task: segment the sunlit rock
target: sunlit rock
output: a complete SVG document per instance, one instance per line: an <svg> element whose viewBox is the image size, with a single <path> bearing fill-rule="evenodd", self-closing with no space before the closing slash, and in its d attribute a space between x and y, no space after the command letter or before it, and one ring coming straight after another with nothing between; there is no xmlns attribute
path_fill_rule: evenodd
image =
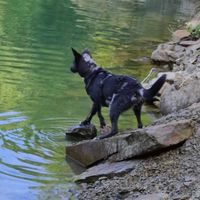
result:
<svg viewBox="0 0 200 200"><path fill-rule="evenodd" d="M199 88L200 82L200 73L195 73L191 75L182 73L177 73L173 85L168 85L163 92L161 98L160 107L161 111L163 114L167 114L178 111L178 110L186 108L192 104L200 102L200 86Z"/></svg>
<svg viewBox="0 0 200 200"><path fill-rule="evenodd" d="M184 39L190 36L190 32L189 32L186 30L178 30L174 32L173 32L172 36L172 40L175 42L179 42Z"/></svg>
<svg viewBox="0 0 200 200"><path fill-rule="evenodd" d="M136 157L149 154L171 146L176 145L184 141L189 138L192 134L192 126L190 120L183 120L179 121L173 121L169 123L152 126L142 129L138 129L124 132L124 134L119 134L116 136L102 140L94 140L84 141L77 144L71 145L66 147L66 155L78 163L86 167L90 166L98 162L106 159L112 161L112 162L125 160Z"/></svg>

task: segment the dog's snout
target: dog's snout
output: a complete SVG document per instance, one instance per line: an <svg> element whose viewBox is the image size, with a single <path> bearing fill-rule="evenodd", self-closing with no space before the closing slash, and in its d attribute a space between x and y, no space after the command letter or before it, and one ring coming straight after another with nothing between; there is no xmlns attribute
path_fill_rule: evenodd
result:
<svg viewBox="0 0 200 200"><path fill-rule="evenodd" d="M78 71L73 67L69 68L71 69L71 72L76 73Z"/></svg>

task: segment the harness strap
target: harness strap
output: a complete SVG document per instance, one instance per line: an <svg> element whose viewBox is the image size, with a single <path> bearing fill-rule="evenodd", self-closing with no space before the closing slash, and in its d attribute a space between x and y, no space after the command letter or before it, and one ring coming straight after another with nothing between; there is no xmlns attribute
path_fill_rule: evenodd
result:
<svg viewBox="0 0 200 200"><path fill-rule="evenodd" d="M91 84L98 74L102 73L106 73L104 72L106 71L101 68L98 69L94 71L86 77L85 76L85 81L86 87L85 85L86 90L87 92L87 90Z"/></svg>
<svg viewBox="0 0 200 200"><path fill-rule="evenodd" d="M86 76L85 81L89 80L88 81L85 87L86 88L86 92L87 91L89 87L92 83L95 78L100 74L103 73L107 73L104 69L100 68L99 69L95 71L87 77ZM103 85L106 80L112 76L112 74L107 74L101 81L100 83L101 87L102 89L103 87Z"/></svg>
<svg viewBox="0 0 200 200"><path fill-rule="evenodd" d="M101 88L103 88L103 86L104 82L112 76L112 74L107 74L107 75L102 81L101 79L100 85L101 83Z"/></svg>

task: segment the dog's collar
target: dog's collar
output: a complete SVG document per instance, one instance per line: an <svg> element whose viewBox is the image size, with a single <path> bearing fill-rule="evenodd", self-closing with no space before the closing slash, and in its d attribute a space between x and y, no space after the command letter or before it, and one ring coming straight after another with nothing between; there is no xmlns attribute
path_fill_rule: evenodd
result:
<svg viewBox="0 0 200 200"><path fill-rule="evenodd" d="M98 68L94 62L93 64L91 64L89 69L83 73L83 71L80 75L80 76L87 79L91 74L99 68L99 66ZM88 64L88 63L87 62L87 64ZM91 69L92 69L92 70L91 71Z"/></svg>
<svg viewBox="0 0 200 200"><path fill-rule="evenodd" d="M99 68L95 70L83 79L85 79L85 81L86 87L85 85L86 90L87 92L87 90L93 81L99 73L103 73L107 72L103 69L99 67Z"/></svg>

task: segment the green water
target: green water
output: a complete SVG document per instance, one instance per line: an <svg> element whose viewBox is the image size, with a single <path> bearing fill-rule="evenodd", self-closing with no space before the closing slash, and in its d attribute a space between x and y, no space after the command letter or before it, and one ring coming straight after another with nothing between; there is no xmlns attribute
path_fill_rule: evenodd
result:
<svg viewBox="0 0 200 200"><path fill-rule="evenodd" d="M138 63L133 60L144 56L148 56L158 43L168 40L171 29L182 23L192 12L193 5L187 0L128 0L124 1L114 0L87 0L83 1L77 0L0 0L0 181L0 199L7 200L63 199L70 196L69 189L74 187L72 179L74 173L65 159L65 145L71 142L65 140L65 131L69 126L79 123L88 113L91 103L84 89L83 81L76 75L70 73L69 68L72 61L71 46L81 51L86 47L91 50L97 63L102 66L108 66L107 69L115 73L132 75L141 80L147 75L151 65ZM136 123L132 113L128 111L120 119L120 129L135 127ZM143 112L143 120L146 125L152 120L153 108L145 108ZM108 120L108 113L105 108L104 114ZM93 122L98 125L96 117Z"/></svg>

